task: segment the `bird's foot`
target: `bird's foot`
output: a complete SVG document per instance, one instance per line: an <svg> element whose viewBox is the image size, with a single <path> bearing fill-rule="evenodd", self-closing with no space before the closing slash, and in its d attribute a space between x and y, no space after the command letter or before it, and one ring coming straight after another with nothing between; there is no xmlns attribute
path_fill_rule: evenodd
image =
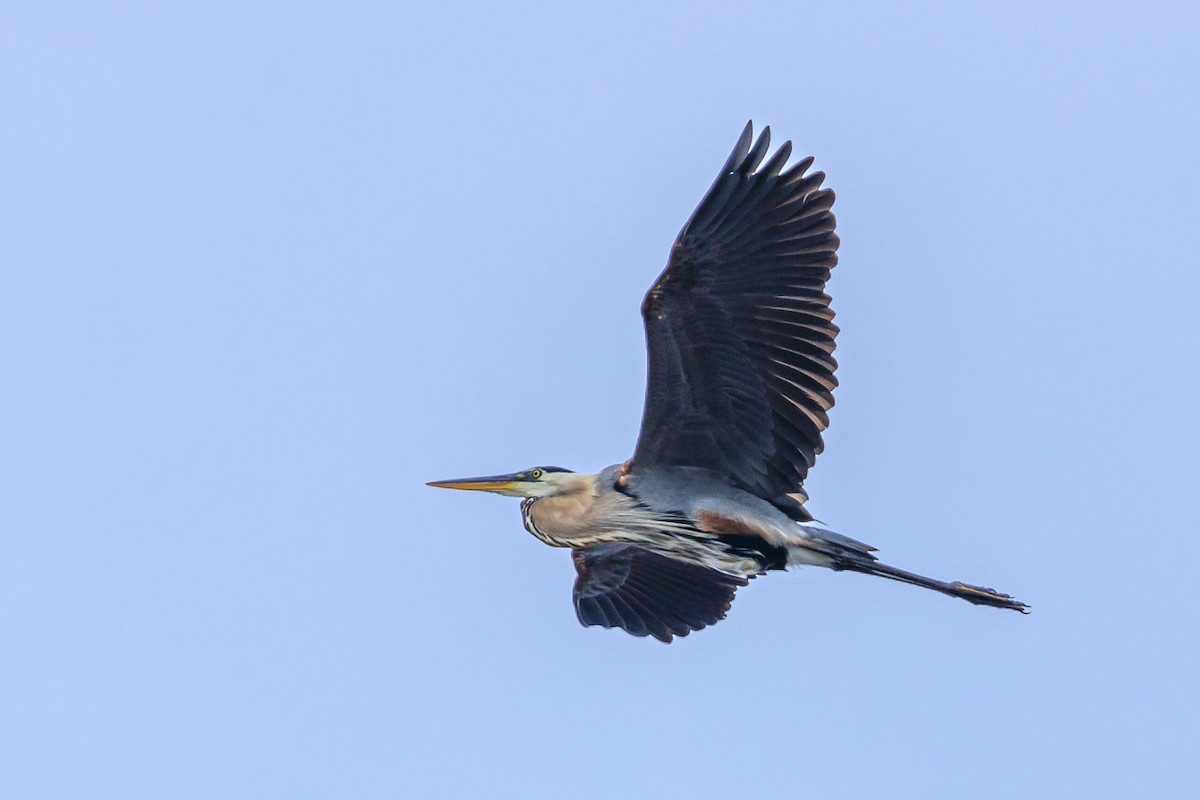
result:
<svg viewBox="0 0 1200 800"><path fill-rule="evenodd" d="M955 581L950 584L955 595L974 604L985 605L1015 610L1025 614L1029 613L1029 606L1013 598L1009 595L998 592L994 589L976 586Z"/></svg>

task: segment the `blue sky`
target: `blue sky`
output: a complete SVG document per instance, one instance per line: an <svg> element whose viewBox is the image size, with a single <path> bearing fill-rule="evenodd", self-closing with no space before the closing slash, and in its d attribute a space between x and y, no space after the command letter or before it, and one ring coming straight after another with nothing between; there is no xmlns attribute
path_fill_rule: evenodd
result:
<svg viewBox="0 0 1200 800"><path fill-rule="evenodd" d="M876 4L605 4L582 10L533 5L206 4L41 4L5 9L0 27L0 369L0 638L0 793L7 797L785 796L832 797L1182 797L1200 789L1195 494L1200 208L1199 14L1193 6ZM748 118L814 156L836 192L842 258L830 286L838 316L841 382L826 449L808 483L813 513L903 568L1000 587L1034 606L1025 618L880 580L816 570L771 575L742 591L726 622L669 646L577 625L570 603L571 560L524 533L514 500L429 490L424 480L553 464L594 471L631 454L641 410L645 358L637 303Z"/></svg>

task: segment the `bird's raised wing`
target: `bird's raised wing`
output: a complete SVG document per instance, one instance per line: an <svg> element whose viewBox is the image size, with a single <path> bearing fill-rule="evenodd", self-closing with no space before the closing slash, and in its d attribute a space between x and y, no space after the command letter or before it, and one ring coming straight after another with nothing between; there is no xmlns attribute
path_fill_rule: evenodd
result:
<svg viewBox="0 0 1200 800"><path fill-rule="evenodd" d="M634 545L609 543L573 550L572 555L578 573L573 592L575 610L583 626L619 627L636 636L650 635L664 642L670 642L673 636L683 636L723 619L733 600L737 588L748 583L748 578L729 575L713 569L674 559Z"/></svg>
<svg viewBox="0 0 1200 800"><path fill-rule="evenodd" d="M677 238L666 269L648 292L642 306L648 346L648 379L644 415L633 464L703 467L724 475L736 485L771 501L796 492L823 447L822 437L833 402L836 327L824 287L837 260L833 191L820 189L824 173L804 174L813 161L808 157L781 173L792 151L788 141L760 168L769 146L769 127L751 147L752 129L749 123L715 182Z"/></svg>

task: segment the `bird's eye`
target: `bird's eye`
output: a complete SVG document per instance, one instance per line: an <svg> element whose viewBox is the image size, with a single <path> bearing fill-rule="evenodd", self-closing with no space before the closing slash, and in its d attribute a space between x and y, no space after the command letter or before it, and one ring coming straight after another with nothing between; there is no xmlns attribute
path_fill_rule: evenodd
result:
<svg viewBox="0 0 1200 800"><path fill-rule="evenodd" d="M536 480L541 478L543 474L543 471L539 469L534 469L531 473L532 477Z"/></svg>

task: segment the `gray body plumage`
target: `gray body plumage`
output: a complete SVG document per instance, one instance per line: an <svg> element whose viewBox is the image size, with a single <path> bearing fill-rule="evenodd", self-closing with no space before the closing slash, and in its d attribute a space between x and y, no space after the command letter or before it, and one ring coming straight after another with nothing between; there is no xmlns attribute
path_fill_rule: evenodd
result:
<svg viewBox="0 0 1200 800"><path fill-rule="evenodd" d="M584 548L608 542L634 545L744 577L753 577L769 567L766 556L732 546L720 538L721 533L737 533L715 529L707 520L734 519L754 520L769 533L771 546L785 547L788 542L799 543L800 526L767 503L695 468L654 468L622 475L623 465L613 465L594 476L581 474L577 491L544 498L529 498L522 502L523 520L528 531L549 545L563 547Z"/></svg>
<svg viewBox="0 0 1200 800"><path fill-rule="evenodd" d="M833 354L837 332L825 285L838 259L832 191L821 188L823 173L807 173L811 157L784 170L792 149L788 141L768 160L769 128L754 142L748 124L718 177L676 239L666 268L647 293L641 309L647 337L648 380L641 432L632 459L592 475L546 466L510 475L433 483L447 488L482 489L521 497L525 528L548 545L570 548L578 575L574 590L575 609L582 624L614 627L666 641L722 620L740 586L766 571L806 564L866 573L925 587L975 603L1025 611L1025 605L991 589L927 578L880 563L869 546L824 527L805 510L804 478L820 452L837 382Z"/></svg>

